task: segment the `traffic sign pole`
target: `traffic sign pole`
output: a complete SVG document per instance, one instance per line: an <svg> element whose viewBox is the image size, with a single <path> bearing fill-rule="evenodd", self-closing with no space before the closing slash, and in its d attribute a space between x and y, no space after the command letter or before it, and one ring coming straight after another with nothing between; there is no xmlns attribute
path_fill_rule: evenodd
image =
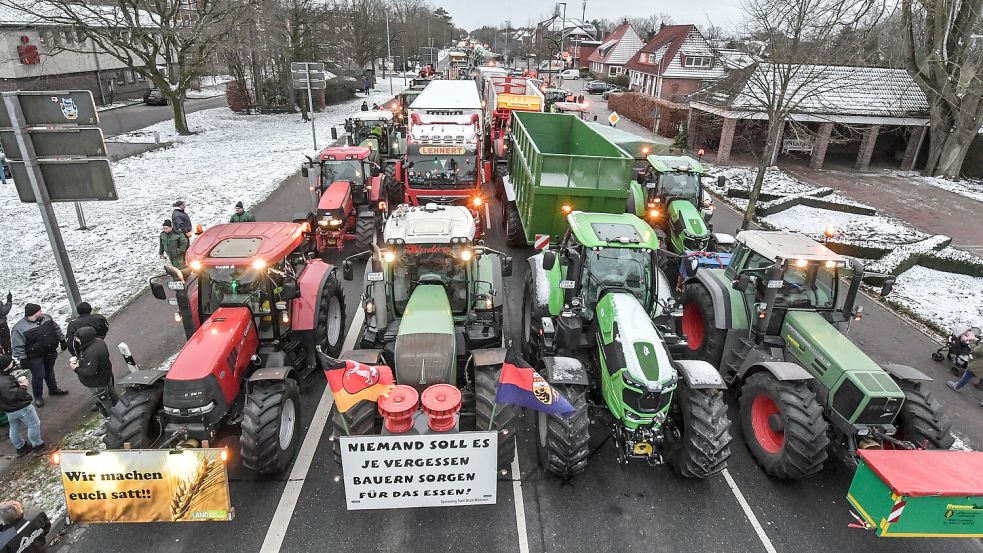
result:
<svg viewBox="0 0 983 553"><path fill-rule="evenodd" d="M310 118L312 131L313 147L316 152L317 149L316 130L314 116L313 102L311 86L311 79L310 64L306 64L307 86L309 109Z"/></svg>
<svg viewBox="0 0 983 553"><path fill-rule="evenodd" d="M3 100L17 144L23 156L29 182L40 210L42 219L46 229L58 269L68 296L73 318L78 316L77 307L81 300L80 294L68 253L58 226L57 221L37 159L31 138L25 131L27 125L17 92L2 92Z"/></svg>

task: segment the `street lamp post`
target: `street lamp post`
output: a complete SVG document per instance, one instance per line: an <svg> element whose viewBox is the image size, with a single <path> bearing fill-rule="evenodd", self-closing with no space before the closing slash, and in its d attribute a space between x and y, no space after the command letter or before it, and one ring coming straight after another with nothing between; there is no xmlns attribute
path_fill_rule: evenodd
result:
<svg viewBox="0 0 983 553"><path fill-rule="evenodd" d="M386 14L386 27L387 49L387 59L392 60L391 39L389 28L389 23L388 14ZM391 94L394 94L393 81L392 75L389 79L390 83ZM383 73L385 76L386 68L386 60L383 63ZM394 65L394 71L395 69L395 63Z"/></svg>
<svg viewBox="0 0 983 553"><path fill-rule="evenodd" d="M562 22L560 34L560 50L561 56L563 50L566 26L566 14L567 2L559 2L558 5L562 5L563 9Z"/></svg>

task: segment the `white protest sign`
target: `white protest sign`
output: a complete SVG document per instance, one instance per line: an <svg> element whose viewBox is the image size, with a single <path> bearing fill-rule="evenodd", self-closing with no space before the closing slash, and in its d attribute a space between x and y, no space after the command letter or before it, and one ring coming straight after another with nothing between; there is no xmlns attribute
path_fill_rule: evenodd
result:
<svg viewBox="0 0 983 553"><path fill-rule="evenodd" d="M418 507L495 504L497 488L497 432L462 432L445 434L397 436L357 436L340 438L347 505L348 510L411 508Z"/></svg>

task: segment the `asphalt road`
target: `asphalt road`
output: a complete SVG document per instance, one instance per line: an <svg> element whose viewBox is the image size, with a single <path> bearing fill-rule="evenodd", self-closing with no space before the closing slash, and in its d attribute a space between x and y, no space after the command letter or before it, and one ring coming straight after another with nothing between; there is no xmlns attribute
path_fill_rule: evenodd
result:
<svg viewBox="0 0 983 553"><path fill-rule="evenodd" d="M105 111L99 113L100 126L103 130L104 136L109 137L143 128L159 122L171 119L173 115L172 106L152 106L144 104L136 104L136 105ZM216 97L204 99L188 99L185 104L186 111L190 113L201 110L226 106L227 102L224 94Z"/></svg>

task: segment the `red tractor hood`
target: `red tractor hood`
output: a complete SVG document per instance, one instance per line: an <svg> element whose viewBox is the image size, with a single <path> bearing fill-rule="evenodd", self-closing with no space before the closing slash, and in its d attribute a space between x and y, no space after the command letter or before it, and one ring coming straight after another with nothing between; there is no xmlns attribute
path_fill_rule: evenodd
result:
<svg viewBox="0 0 983 553"><path fill-rule="evenodd" d="M342 210L346 213L353 208L353 199L351 193L351 183L344 181L335 181L323 193L318 203L318 210Z"/></svg>
<svg viewBox="0 0 983 553"><path fill-rule="evenodd" d="M240 375L248 366L251 357L258 348L258 338L250 309L246 307L221 307L214 312L198 329L178 354L167 375L167 380L197 380L213 375L217 378L227 398L235 396L238 390Z"/></svg>

